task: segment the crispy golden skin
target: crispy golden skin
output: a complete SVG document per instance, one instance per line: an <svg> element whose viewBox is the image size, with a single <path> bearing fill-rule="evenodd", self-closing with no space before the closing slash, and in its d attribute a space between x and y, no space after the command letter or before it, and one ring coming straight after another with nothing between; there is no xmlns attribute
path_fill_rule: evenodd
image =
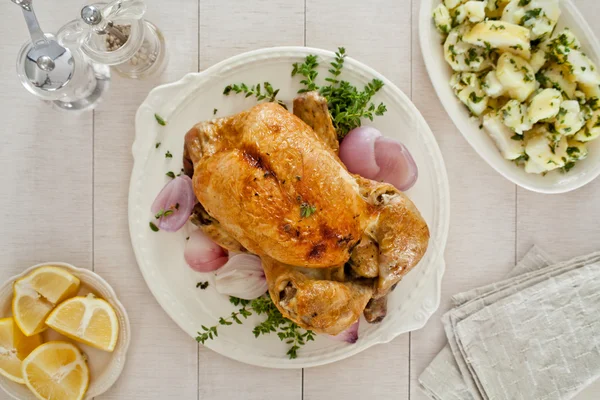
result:
<svg viewBox="0 0 600 400"><path fill-rule="evenodd" d="M427 248L429 232L425 222L412 202L391 185L373 181L350 174L337 156L337 141L332 145L334 131L322 97L307 94L296 99L294 112L308 122L310 126L278 105L270 103L261 104L239 114L198 124L186 134L183 164L187 173L193 176L194 191L201 204L196 211L194 219L204 232L225 248L236 251L247 251L261 256L272 299L283 315L307 329L322 333L337 334L356 321L367 305L369 321L378 322L385 316L385 297L397 282L420 261Z"/></svg>
<svg viewBox="0 0 600 400"><path fill-rule="evenodd" d="M356 189L356 182L332 152L320 141L310 127L277 104L265 103L232 117L196 125L186 136L186 152L194 164L193 184L198 199L210 216L214 217L233 237L252 253L269 256L286 264L311 267L326 267L344 263L361 235L361 219L364 203Z"/></svg>

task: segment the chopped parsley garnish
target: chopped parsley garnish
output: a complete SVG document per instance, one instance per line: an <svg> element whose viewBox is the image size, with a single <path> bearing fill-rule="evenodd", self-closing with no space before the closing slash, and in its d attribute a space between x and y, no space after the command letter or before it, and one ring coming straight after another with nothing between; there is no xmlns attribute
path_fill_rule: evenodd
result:
<svg viewBox="0 0 600 400"><path fill-rule="evenodd" d="M155 232L158 232L159 230L159 229L153 222L149 222L150 229Z"/></svg>
<svg viewBox="0 0 600 400"><path fill-rule="evenodd" d="M580 149L577 147L568 147L566 151L569 156L573 156L580 153Z"/></svg>
<svg viewBox="0 0 600 400"><path fill-rule="evenodd" d="M169 171L165 174L165 175L173 179L176 177L174 173L175 172Z"/></svg>
<svg viewBox="0 0 600 400"><path fill-rule="evenodd" d="M166 121L159 115L156 113L155 112L154 116L156 120L159 125L164 126L166 125Z"/></svg>
<svg viewBox="0 0 600 400"><path fill-rule="evenodd" d="M566 173L570 171L575 165L575 162L571 161L570 161L566 163L562 169L563 172Z"/></svg>
<svg viewBox="0 0 600 400"><path fill-rule="evenodd" d="M522 7L529 5L531 2L531 0L520 0L518 4L521 8Z"/></svg>
<svg viewBox="0 0 600 400"><path fill-rule="evenodd" d="M214 108L213 111L213 115L216 115L218 111L218 109Z"/></svg>
<svg viewBox="0 0 600 400"><path fill-rule="evenodd" d="M199 289L204 290L209 286L209 282L207 281L203 281L205 282L199 282L196 284L196 288L201 288Z"/></svg>
<svg viewBox="0 0 600 400"><path fill-rule="evenodd" d="M316 207L311 205L307 203L303 203L300 207L300 213L302 218L307 218L316 212Z"/></svg>
<svg viewBox="0 0 600 400"><path fill-rule="evenodd" d="M476 92L471 92L469 96L470 101L476 104L482 101L485 97L485 96L478 97L475 93Z"/></svg>
<svg viewBox="0 0 600 400"><path fill-rule="evenodd" d="M516 134L511 137L512 140L520 141L524 140L524 136L522 135Z"/></svg>
<svg viewBox="0 0 600 400"><path fill-rule="evenodd" d="M161 142L157 142L155 145L156 150L157 149L161 146Z"/></svg>
<svg viewBox="0 0 600 400"><path fill-rule="evenodd" d="M542 8L537 8L530 10L526 11L520 22L520 25L524 25L525 23L531 19L535 19L539 17L542 12Z"/></svg>
<svg viewBox="0 0 600 400"><path fill-rule="evenodd" d="M165 158L171 158L174 156L169 152L171 151L167 151L165 154Z"/></svg>
<svg viewBox="0 0 600 400"><path fill-rule="evenodd" d="M254 327L253 332L255 338L272 333L276 333L280 340L291 346L286 353L291 360L297 358L297 353L301 346L305 345L309 341L314 341L314 333L309 330L305 330L292 321L284 317L272 301L268 294L253 300L245 300L234 297L230 297L230 302L237 307L241 307L237 311L233 311L228 317L220 317L217 325L211 327L201 326L202 330L196 338L197 342L204 344L207 340L211 340L218 336L218 326L228 326L234 323L242 325L243 321L253 314L260 315L266 315L267 319Z"/></svg>
<svg viewBox="0 0 600 400"><path fill-rule="evenodd" d="M174 213L174 210L172 209L168 209L166 210L162 209L157 213L155 214L155 218L158 219L162 217L166 217ZM178 208L178 204L177 206L174 208Z"/></svg>

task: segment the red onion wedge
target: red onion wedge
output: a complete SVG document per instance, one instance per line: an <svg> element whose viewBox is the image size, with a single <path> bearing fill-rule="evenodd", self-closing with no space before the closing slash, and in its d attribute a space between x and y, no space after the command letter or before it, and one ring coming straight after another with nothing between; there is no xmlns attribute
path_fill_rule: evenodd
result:
<svg viewBox="0 0 600 400"><path fill-rule="evenodd" d="M215 284L217 292L247 300L251 300L259 297L265 293L268 288L261 260L258 256L247 254L234 254L223 267L216 271L216 275Z"/></svg>
<svg viewBox="0 0 600 400"><path fill-rule="evenodd" d="M364 126L351 130L340 145L340 158L350 172L360 175L368 179L383 181L391 184L401 191L405 191L412 187L418 178L418 171L415 161L406 147L398 141L384 137L376 128Z"/></svg>
<svg viewBox="0 0 600 400"><path fill-rule="evenodd" d="M158 195L152 205L151 209L158 221L157 225L159 229L169 232L175 232L185 225L191 214L194 206L197 201L193 190L192 181L188 176L182 175L168 182Z"/></svg>
<svg viewBox="0 0 600 400"><path fill-rule="evenodd" d="M189 240L186 242L186 246L184 252L184 257L188 265L194 270L198 272L210 272L218 269L227 263L228 259L227 252L209 238L200 230L196 230L190 234Z"/></svg>
<svg viewBox="0 0 600 400"><path fill-rule="evenodd" d="M343 331L337 335L333 336L334 335L327 335L336 340L343 341L351 344L355 343L358 339L359 319L356 322Z"/></svg>

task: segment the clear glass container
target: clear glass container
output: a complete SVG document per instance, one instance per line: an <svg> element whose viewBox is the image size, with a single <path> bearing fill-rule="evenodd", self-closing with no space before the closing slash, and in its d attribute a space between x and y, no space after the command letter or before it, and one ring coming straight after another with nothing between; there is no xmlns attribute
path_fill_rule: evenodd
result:
<svg viewBox="0 0 600 400"><path fill-rule="evenodd" d="M142 18L146 9L145 3L140 0L117 0L109 3L97 3L86 6L82 9L80 18L72 21L59 31L59 42L65 45L72 43L80 46L84 54L96 62L112 66L115 71L124 76L132 78L142 78L162 72L166 63L165 41L163 36L156 26Z"/></svg>
<svg viewBox="0 0 600 400"><path fill-rule="evenodd" d="M29 58L34 45L29 41L22 46L17 59L17 74L23 86L31 93L43 100L48 101L59 109L78 111L90 109L97 105L104 92L108 89L110 81L110 70L107 66L94 63L77 48L66 48L70 56L68 63L71 67L68 78L59 85L53 85L51 81L51 74L38 67L37 61ZM44 34L51 42L57 39L51 34Z"/></svg>

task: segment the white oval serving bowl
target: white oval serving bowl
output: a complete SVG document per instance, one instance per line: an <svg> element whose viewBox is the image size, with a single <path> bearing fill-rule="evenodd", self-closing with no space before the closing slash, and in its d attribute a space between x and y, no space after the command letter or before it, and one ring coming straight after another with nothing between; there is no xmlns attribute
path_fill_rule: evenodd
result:
<svg viewBox="0 0 600 400"><path fill-rule="evenodd" d="M87 357L91 377L89 387L84 400L91 399L104 393L115 383L121 374L125 364L131 336L129 319L126 311L109 284L102 278L90 270L79 268L67 263L57 262L47 262L30 267L22 273L9 279L0 288L0 317L7 317L12 315L11 306L13 294L13 285L14 281L23 277L35 269L47 265L57 266L66 270L81 280L81 286L78 295L85 295L91 292L109 302L116 312L118 318L120 331L116 349L111 353L105 352L67 338L50 329L42 333L45 342L53 340L63 340L75 344ZM36 400L35 395L25 386L12 381L0 375L0 387L13 398L19 400Z"/></svg>
<svg viewBox="0 0 600 400"><path fill-rule="evenodd" d="M194 272L186 264L183 256L186 239L193 227L189 223L180 231L173 233L150 231L149 223L153 218L150 208L155 197L168 180L164 173L170 170L176 173L181 169L184 135L197 122L214 118L212 109L217 109L217 117L235 114L256 104L256 100L239 95L223 96L223 89L228 84L244 82L250 84L268 81L280 91L278 97L289 104L300 88L300 77L291 78L292 63L302 62L308 54L316 54L320 61L318 83L322 81L335 54L329 51L300 47L283 47L258 50L228 59L200 73L187 74L181 81L155 88L140 107L136 116L136 136L133 148L134 163L129 193L129 223L132 243L139 266L148 286L162 307L185 332L194 338L202 325L209 326L216 325L219 317L229 315L234 309L225 296L217 293L214 288L214 275ZM378 343L388 342L401 333L421 328L440 304L440 284L444 269L443 253L447 238L449 222L449 190L446 172L440 150L430 129L418 110L395 85L375 71L348 57L341 78L361 87L374 78L382 80L385 85L373 100L377 103L384 101L389 112L370 123L386 135L402 141L410 150L419 168L419 180L407 193L421 211L431 230L430 247L422 260L400 283L390 297L387 317L379 324L361 323L358 341L354 344L342 343L321 335L300 350L296 359L290 360L286 354L287 346L275 334L253 338L252 329L259 319L253 316L243 324L219 327L219 337L204 344L215 351L233 359L258 366L277 368L297 368L321 365L346 358ZM209 281L209 287L204 291L195 287L198 281ZM168 122L161 127L154 118L156 112ZM174 158L165 159L165 151L170 151Z"/></svg>
<svg viewBox="0 0 600 400"><path fill-rule="evenodd" d="M542 193L563 193L582 187L600 175L600 139L588 143L589 154L588 158L579 162L567 173L563 173L558 170L553 171L545 176L527 173L513 162L504 159L493 141L484 129L479 129L479 122L473 119L452 90L449 83L453 72L445 60L443 54L442 37L436 29L432 21L433 10L443 0L421 0L419 20L419 32L421 48L427 70L438 97L456 126L467 141L486 162L507 179L520 186L529 190ZM571 0L561 0L561 15L556 29L570 28L579 39L585 53L600 67L600 45L592 30Z"/></svg>

